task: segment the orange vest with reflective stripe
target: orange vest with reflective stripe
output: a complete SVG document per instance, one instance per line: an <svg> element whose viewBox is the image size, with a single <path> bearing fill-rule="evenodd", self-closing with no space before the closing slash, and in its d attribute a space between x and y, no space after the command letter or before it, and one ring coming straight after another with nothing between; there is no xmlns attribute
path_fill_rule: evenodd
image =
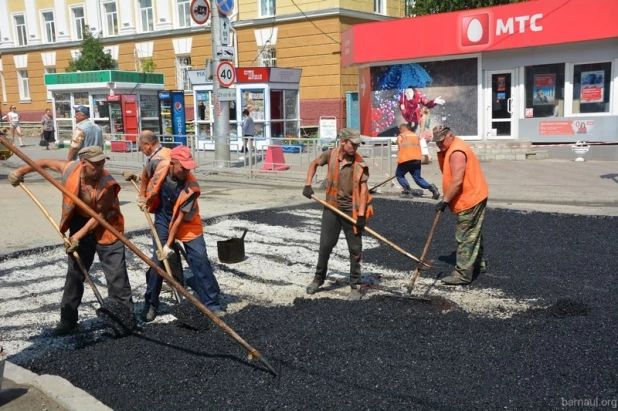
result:
<svg viewBox="0 0 618 411"><path fill-rule="evenodd" d="M201 193L201 191L197 180L193 174L189 173L185 181L185 185L179 195L174 207L172 218L170 224L170 231L174 222L179 216L181 205L195 193L196 193L191 211L185 214L184 219L179 228L176 235L176 239L185 242L190 241L202 235L203 233L203 228L201 218L199 212L198 198Z"/></svg>
<svg viewBox="0 0 618 411"><path fill-rule="evenodd" d="M450 166L450 156L456 151L460 151L464 153L466 157L466 163L462 189L454 198L449 201L449 207L454 214L472 208L484 200L488 197L488 187L481 168L480 163L476 156L469 146L464 141L456 136L446 152L440 151L438 154L439 166L443 173L443 178L442 182L443 188L443 192L447 192L451 183L452 176Z"/></svg>
<svg viewBox="0 0 618 411"><path fill-rule="evenodd" d="M341 148L332 149L329 160L326 181L326 202L334 207L338 208L337 198L338 192L338 181L340 168L339 153ZM362 157L356 152L354 162L352 165L353 169L353 176L352 199L353 206L352 211L353 217L356 221L358 215L360 196L361 178L365 169L368 174L368 168ZM365 214L367 222L374 213L372 203L372 198L367 190L367 196ZM357 232L356 226L353 232Z"/></svg>
<svg viewBox="0 0 618 411"><path fill-rule="evenodd" d="M160 160L152 176L146 176L148 179L148 185L146 191L146 198L149 212L154 214L160 202L159 194L163 183L164 182L169 170L171 155L171 149L164 147L152 157L150 161L161 159ZM146 166L144 169L144 175L146 172Z"/></svg>
<svg viewBox="0 0 618 411"><path fill-rule="evenodd" d="M414 160L422 160L422 155L419 137L411 131L407 131L399 135L403 138L399 146L398 160L398 164Z"/></svg>
<svg viewBox="0 0 618 411"><path fill-rule="evenodd" d="M96 212L98 203L108 190L114 190L115 193L113 202L109 211L103 216L120 234L124 234L124 218L120 211L120 205L118 197L120 187L114 178L105 169L101 178L98 182L93 192L92 203L88 205ZM67 164L64 169L62 175L62 183L68 191L78 196L80 187L80 178L82 167L80 161L72 161ZM60 225L61 232L64 233L69 229L70 222L76 211L76 204L67 195L63 195L62 214ZM94 230L98 243L104 245L113 243L117 241L117 237L100 225Z"/></svg>

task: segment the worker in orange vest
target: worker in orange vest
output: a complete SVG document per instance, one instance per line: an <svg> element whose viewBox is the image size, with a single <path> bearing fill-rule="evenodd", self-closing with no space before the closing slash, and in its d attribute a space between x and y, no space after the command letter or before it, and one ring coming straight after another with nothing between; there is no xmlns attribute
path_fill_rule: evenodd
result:
<svg viewBox="0 0 618 411"><path fill-rule="evenodd" d="M398 164L395 173L397 180L403 189L403 195L411 195L411 188L405 176L408 172L412 175L413 179L418 186L422 188L431 191L433 199L437 199L441 196L438 188L433 184L428 183L421 175L421 165L422 155L420 143L420 139L410 128L407 123L402 123L399 128L400 132L397 139L399 149L398 154ZM416 129L416 123L412 126Z"/></svg>
<svg viewBox="0 0 618 411"><path fill-rule="evenodd" d="M453 134L449 127L440 126L433 128L434 140L439 148L438 157L439 165L443 175L443 200L438 203L436 211L444 211L447 206L457 215L457 223L455 235L457 243L456 262L455 270L448 276L442 279L442 283L446 285L465 285L470 284L475 276L486 271L486 262L483 256L484 251L482 234L481 230L484 219L488 195L488 186L481 169L479 161L468 144Z"/></svg>

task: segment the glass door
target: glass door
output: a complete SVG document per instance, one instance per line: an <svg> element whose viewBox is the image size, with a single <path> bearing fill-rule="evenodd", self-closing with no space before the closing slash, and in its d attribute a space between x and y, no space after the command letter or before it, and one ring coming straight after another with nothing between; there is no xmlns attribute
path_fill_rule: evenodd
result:
<svg viewBox="0 0 618 411"><path fill-rule="evenodd" d="M501 71L490 71L486 72L486 101L488 102L486 113L486 136L490 139L501 139L516 138L517 117L516 114L514 70L503 70Z"/></svg>

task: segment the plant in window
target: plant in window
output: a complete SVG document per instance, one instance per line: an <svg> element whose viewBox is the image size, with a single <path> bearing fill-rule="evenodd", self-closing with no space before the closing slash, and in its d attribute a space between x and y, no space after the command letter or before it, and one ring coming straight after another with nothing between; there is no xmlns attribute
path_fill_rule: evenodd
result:
<svg viewBox="0 0 618 411"><path fill-rule="evenodd" d="M65 69L67 72L84 71L113 70L117 67L117 63L110 54L105 52L101 41L93 36L87 26L86 26L83 32L84 40L83 38L81 52L78 58L70 61L69 66Z"/></svg>

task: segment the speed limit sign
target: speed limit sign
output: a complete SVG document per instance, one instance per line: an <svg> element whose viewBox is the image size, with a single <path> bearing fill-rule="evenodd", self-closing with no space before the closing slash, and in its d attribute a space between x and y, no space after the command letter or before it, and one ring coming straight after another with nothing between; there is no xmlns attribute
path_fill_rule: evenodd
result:
<svg viewBox="0 0 618 411"><path fill-rule="evenodd" d="M217 77L217 80L221 86L225 87L229 87L233 85L235 81L235 70L233 66L230 62L225 61L218 64L216 73Z"/></svg>

